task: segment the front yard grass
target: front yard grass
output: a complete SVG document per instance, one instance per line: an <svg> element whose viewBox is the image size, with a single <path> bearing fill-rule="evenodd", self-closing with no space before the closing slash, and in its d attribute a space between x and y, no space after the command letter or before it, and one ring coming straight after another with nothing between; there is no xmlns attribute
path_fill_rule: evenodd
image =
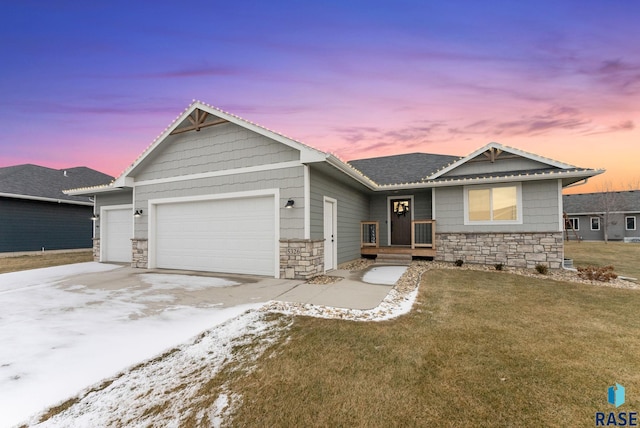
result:
<svg viewBox="0 0 640 428"><path fill-rule="evenodd" d="M598 266L605 266L610 265L614 266L616 274L640 279L640 244L634 243L612 242L607 243L601 242L580 242L573 241L569 242L565 242L565 257L574 259L574 267L591 265Z"/></svg>
<svg viewBox="0 0 640 428"><path fill-rule="evenodd" d="M12 257L4 257L0 258L0 274L5 273L26 270L63 265L75 263L79 263L93 261L92 250L80 251L57 253L48 252L37 254Z"/></svg>
<svg viewBox="0 0 640 428"><path fill-rule="evenodd" d="M619 411L640 411L640 319L637 315L640 304L640 291L558 282L503 273L456 270L428 271L423 277L419 296L411 313L391 321L367 323L304 317L297 317L289 333L275 347L274 352L260 359L253 373L230 380L229 389L242 396L242 404L234 410L232 426L365 426L369 427L412 426L593 426L595 412L616 410L607 403L607 388L616 382L626 386L627 402Z"/></svg>

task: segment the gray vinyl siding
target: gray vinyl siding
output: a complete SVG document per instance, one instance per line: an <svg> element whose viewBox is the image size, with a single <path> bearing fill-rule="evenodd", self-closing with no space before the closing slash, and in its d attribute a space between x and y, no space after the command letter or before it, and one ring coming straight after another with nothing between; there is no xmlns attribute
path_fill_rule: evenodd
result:
<svg viewBox="0 0 640 428"><path fill-rule="evenodd" d="M183 180L170 182L136 186L135 198L136 196L135 209L149 210L149 200L182 197L210 195L271 189L279 189L280 201L275 201L280 207L280 239L304 239L304 167L302 166L238 174L189 180ZM135 238L142 239L148 239L148 216L144 215L135 221ZM293 209L285 209L284 206L289 198L294 199L295 205Z"/></svg>
<svg viewBox="0 0 640 428"><path fill-rule="evenodd" d="M123 205L132 204L132 191L130 190L128 191L117 192L109 193L103 193L95 195L95 212L98 213L100 212L100 208L104 206Z"/></svg>
<svg viewBox="0 0 640 428"><path fill-rule="evenodd" d="M0 252L14 252L51 250L92 248L92 206L87 206L0 197Z"/></svg>
<svg viewBox="0 0 640 428"><path fill-rule="evenodd" d="M343 263L360 257L360 221L369 220L370 197L366 193L327 176L314 168L310 168L310 227L311 239L324 239L324 196L337 200L337 243L338 263Z"/></svg>
<svg viewBox="0 0 640 428"><path fill-rule="evenodd" d="M232 123L227 123L202 129L198 132L189 132L167 137L158 148L132 172L137 181L147 180L210 172L299 160L300 155L299 151Z"/></svg>
<svg viewBox="0 0 640 428"><path fill-rule="evenodd" d="M523 223L510 225L464 225L464 194L462 186L456 187L439 188L435 189L436 209L436 229L438 233L472 233L477 232L481 233L502 232L551 232L558 231L560 226L558 184L557 180L546 180L544 181L522 182L522 199Z"/></svg>
<svg viewBox="0 0 640 428"><path fill-rule="evenodd" d="M621 241L626 237L640 237L640 214L609 213L608 235L608 239L614 241ZM568 236L570 240L575 240L577 235L579 239L587 241L600 241L604 240L605 225L605 221L603 216L595 213L591 214L576 215L568 214L569 218L579 218L579 229L574 232L570 229L568 231ZM636 217L636 230L626 230L626 217ZM591 230L591 217L600 217L600 230Z"/></svg>
<svg viewBox="0 0 640 428"><path fill-rule="evenodd" d="M548 164L525 158L496 159L496 160L493 164L482 154L474 159L480 159L483 161L477 162L470 162L462 165L443 175L443 177L454 176L476 175L481 174L503 172L531 170L549 168Z"/></svg>
<svg viewBox="0 0 640 428"><path fill-rule="evenodd" d="M425 220L432 219L432 190L428 189L424 191L406 191L399 193L388 193L376 194L371 197L371 214L368 220L373 221L378 221L380 229L380 246L389 246L389 230L388 226L389 212L388 197L400 198L410 196L414 197L413 215L414 220Z"/></svg>

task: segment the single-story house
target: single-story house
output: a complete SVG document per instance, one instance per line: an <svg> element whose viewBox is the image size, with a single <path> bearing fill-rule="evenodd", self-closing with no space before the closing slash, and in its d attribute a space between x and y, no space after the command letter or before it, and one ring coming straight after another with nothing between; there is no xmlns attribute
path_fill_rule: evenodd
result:
<svg viewBox="0 0 640 428"><path fill-rule="evenodd" d="M24 164L0 168L0 253L69 249L92 248L93 228L91 218L93 214L93 200L89 196L64 194L62 190L74 187L81 187L109 183L113 177L86 167L77 167L59 170L31 164Z"/></svg>
<svg viewBox="0 0 640 428"><path fill-rule="evenodd" d="M344 162L332 155L196 100L115 180L107 186L70 190L69 195L94 196L99 217L94 245L96 260L126 262L140 268L166 268L253 274L289 278L305 278L336 268L337 264L367 255L400 253L415 257L430 257L440 260L532 267L541 262L558 269L563 259L562 188L604 171L577 167L492 142L465 157L417 153Z"/></svg>
<svg viewBox="0 0 640 428"><path fill-rule="evenodd" d="M640 218L640 191L618 191L578 194L563 195L563 203L565 215L565 236L567 240L601 241L605 239L605 232L608 240L634 242L640 242L640 228L637 223Z"/></svg>

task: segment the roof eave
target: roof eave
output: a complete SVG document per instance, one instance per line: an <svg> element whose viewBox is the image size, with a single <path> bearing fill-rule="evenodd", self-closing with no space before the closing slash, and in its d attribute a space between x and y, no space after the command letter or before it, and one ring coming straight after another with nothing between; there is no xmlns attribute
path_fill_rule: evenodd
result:
<svg viewBox="0 0 640 428"><path fill-rule="evenodd" d="M53 198L25 195L6 193L0 193L0 197L4 197L16 199L31 200L35 201L50 202L62 204L66 204L88 206L93 206L94 204L93 202L89 202L69 200L65 199Z"/></svg>

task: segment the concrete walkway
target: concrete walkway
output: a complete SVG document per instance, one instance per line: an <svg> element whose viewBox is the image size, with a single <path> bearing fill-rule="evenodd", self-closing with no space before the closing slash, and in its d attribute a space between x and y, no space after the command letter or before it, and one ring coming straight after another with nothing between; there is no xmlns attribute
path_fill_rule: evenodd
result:
<svg viewBox="0 0 640 428"><path fill-rule="evenodd" d="M383 285L371 284L362 282L362 276L367 270L356 272L344 270L329 271L328 275L340 277L344 279L332 284L319 284L301 283L273 299L285 302L320 305L341 308L366 310L375 308L379 305L393 287L392 285Z"/></svg>

